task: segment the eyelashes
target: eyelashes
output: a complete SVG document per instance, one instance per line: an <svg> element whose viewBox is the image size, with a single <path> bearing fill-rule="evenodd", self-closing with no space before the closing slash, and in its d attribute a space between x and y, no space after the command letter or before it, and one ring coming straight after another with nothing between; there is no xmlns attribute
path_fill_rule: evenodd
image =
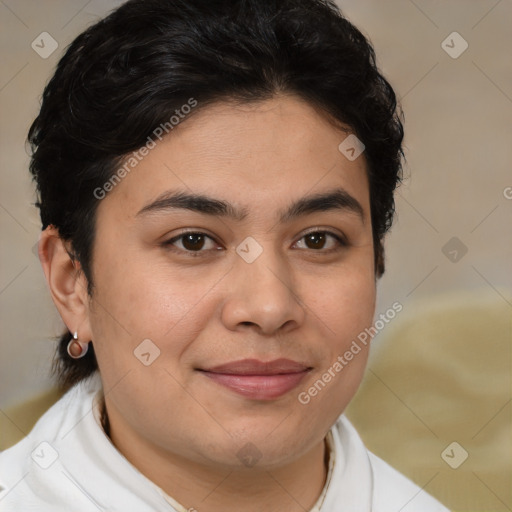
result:
<svg viewBox="0 0 512 512"><path fill-rule="evenodd" d="M211 255L212 251L218 251L223 249L218 245L214 238L204 232L196 231L187 231L173 237L161 244L166 248L178 253L193 257L202 257L206 255ZM336 233L326 230L314 230L306 233L293 244L295 246L301 242L305 241L306 246L299 249L322 254L330 254L344 249L349 245L346 238ZM330 245L330 248L325 249L326 245ZM313 247L307 245L311 243ZM181 245L180 248L177 244Z"/></svg>
<svg viewBox="0 0 512 512"><path fill-rule="evenodd" d="M202 255L199 253L206 252L201 250L204 246L207 241L215 243L214 239L205 233L199 232L185 232L172 238L164 243L165 246L182 252L191 253L192 256L200 256ZM183 248L177 249L175 246L175 242L181 241ZM197 246L194 248L200 250L195 250L185 246L185 244L192 246Z"/></svg>
<svg viewBox="0 0 512 512"><path fill-rule="evenodd" d="M329 231L323 230L315 230L309 232L305 234L297 241L295 245L299 242L309 237L309 241L311 241L315 244L319 242L321 243L330 237L335 243L335 247L330 249L325 250L322 246L319 250L319 248L313 248L309 247L305 248L315 251L322 252L331 252L337 249L346 247L348 244L345 238L335 233Z"/></svg>

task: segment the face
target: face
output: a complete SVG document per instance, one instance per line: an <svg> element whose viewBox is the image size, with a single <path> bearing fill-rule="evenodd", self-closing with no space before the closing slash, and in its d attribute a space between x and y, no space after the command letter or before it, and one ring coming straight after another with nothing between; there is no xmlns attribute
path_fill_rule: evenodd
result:
<svg viewBox="0 0 512 512"><path fill-rule="evenodd" d="M92 269L95 288L86 319L98 360L110 422L120 440L124 435L169 455L202 464L227 467L240 466L249 442L257 449L260 467L284 464L298 458L320 442L355 393L364 372L368 348L363 345L350 361L343 357L359 334L372 323L375 304L375 273L368 184L363 155L351 162L337 148L350 132L336 128L310 105L289 95L250 105L218 103L192 115L172 131L99 203Z"/></svg>

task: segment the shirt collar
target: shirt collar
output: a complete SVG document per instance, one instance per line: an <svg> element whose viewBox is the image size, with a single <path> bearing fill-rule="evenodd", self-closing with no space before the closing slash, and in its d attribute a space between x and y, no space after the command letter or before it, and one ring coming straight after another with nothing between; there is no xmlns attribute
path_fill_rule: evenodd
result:
<svg viewBox="0 0 512 512"><path fill-rule="evenodd" d="M343 415L334 426L330 429L325 438L328 460L327 478L322 491L314 506L308 512L334 512L339 510L339 506L342 502L347 510L358 510L358 512L370 512L372 497L372 474L367 452L356 431ZM165 492L159 487L152 483L157 492L178 512L188 512L188 510Z"/></svg>
<svg viewBox="0 0 512 512"><path fill-rule="evenodd" d="M358 512L370 512L373 495L373 476L367 450L356 431L346 417L342 415L329 431L325 438L328 460L327 475L325 484L319 497L309 512L337 512L342 502L345 510L358 510ZM94 396L92 410L94 422L110 445L116 449L104 432L102 425L102 413L104 401L103 392L100 388ZM140 474L158 495L177 512L188 512L188 510L151 481ZM131 466L127 460L127 464Z"/></svg>

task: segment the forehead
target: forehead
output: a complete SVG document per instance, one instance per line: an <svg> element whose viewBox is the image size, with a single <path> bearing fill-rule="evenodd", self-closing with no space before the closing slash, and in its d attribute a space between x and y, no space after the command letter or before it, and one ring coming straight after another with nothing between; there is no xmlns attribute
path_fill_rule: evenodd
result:
<svg viewBox="0 0 512 512"><path fill-rule="evenodd" d="M335 187L341 187L358 198L364 209L368 208L368 184L364 154L351 162L338 148L351 132L348 127L334 125L313 106L293 96L282 96L246 105L229 102L217 103L198 110L185 119L160 141L156 140L154 146L110 192L101 208L112 202L133 215L151 199L159 196L162 192L177 188L262 208L267 211L288 197L323 191Z"/></svg>

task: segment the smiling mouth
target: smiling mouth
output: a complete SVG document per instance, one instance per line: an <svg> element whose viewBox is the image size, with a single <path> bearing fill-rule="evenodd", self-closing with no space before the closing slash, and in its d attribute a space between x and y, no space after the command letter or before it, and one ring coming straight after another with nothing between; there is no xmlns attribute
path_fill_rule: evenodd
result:
<svg viewBox="0 0 512 512"><path fill-rule="evenodd" d="M293 390L311 370L312 368L298 362L286 359L278 359L273 361L265 362L254 359L246 359L228 363L205 369L197 369L204 375L218 384L244 397L255 400L274 400Z"/></svg>

